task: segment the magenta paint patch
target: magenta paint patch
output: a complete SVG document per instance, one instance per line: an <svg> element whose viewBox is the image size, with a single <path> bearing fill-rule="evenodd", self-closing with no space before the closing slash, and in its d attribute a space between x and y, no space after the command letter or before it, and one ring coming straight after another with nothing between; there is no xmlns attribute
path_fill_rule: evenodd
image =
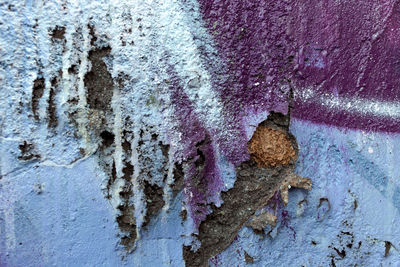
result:
<svg viewBox="0 0 400 267"><path fill-rule="evenodd" d="M184 191L185 199L190 217L192 217L196 230L209 213L209 203L220 204L220 194L223 188L223 182L217 164L216 154L211 137L203 124L198 119L194 111L192 104L185 93L179 81L171 66L170 70L171 84L170 88L171 92L171 101L175 108L175 114L179 123L179 130L181 134L181 144L183 148L176 152L176 160L188 161L185 171Z"/></svg>
<svg viewBox="0 0 400 267"><path fill-rule="evenodd" d="M219 169L216 163L215 152L212 143L205 143L198 147L198 155L188 167L186 170L185 181L185 200L188 206L188 210L190 215L197 230L200 224L210 212L208 204L215 203L218 207L221 203L220 194L223 189L223 184Z"/></svg>
<svg viewBox="0 0 400 267"><path fill-rule="evenodd" d="M255 114L267 114L271 111L287 113L291 104L291 116L317 123L374 131L400 132L400 51L400 4L392 0L380 1L350 1L338 3L330 1L286 1L258 0L253 1L225 0L199 0L204 22L217 50L220 61L217 65L206 62L214 92L219 97L222 104L224 127L208 129L195 113L193 105L185 93L175 72L171 66L171 97L182 135L182 151L177 151L181 160L192 159L185 179L186 199L190 214L197 227L209 212L209 204L218 202L223 183L217 164L216 150L227 158L232 164L237 165L249 158L247 151L246 111L250 110ZM197 144L208 136L209 142L200 148L204 158L204 169L199 170L195 163L199 156Z"/></svg>
<svg viewBox="0 0 400 267"><path fill-rule="evenodd" d="M286 85L286 81L289 77L287 71L288 62L291 60L290 56L292 49L291 41L285 33L286 29L279 26L289 20L290 6L276 1L212 1L200 0L204 20L215 41L220 56L224 61L229 77L223 86L221 96L226 107L233 113L240 116L244 108L251 107L260 111L274 111L286 113L288 92L282 85Z"/></svg>
<svg viewBox="0 0 400 267"><path fill-rule="evenodd" d="M229 78L223 88L222 97L227 108L240 117L244 107L256 107L261 110L285 112L287 106L289 93L287 88L291 87L293 91L293 105L292 116L314 122L350 128L378 131L400 132L400 49L400 4L394 0L380 1L349 1L345 2L323 1L239 1L199 0L204 20L214 40L221 57L227 67Z"/></svg>

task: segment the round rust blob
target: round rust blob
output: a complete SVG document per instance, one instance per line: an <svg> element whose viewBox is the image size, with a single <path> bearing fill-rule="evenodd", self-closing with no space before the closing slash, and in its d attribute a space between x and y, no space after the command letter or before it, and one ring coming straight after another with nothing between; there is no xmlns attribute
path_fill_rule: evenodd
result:
<svg viewBox="0 0 400 267"><path fill-rule="evenodd" d="M294 159L296 153L294 148L286 133L282 131L274 129L270 127L264 126L259 126L256 130L253 136L248 144L248 150L252 158L257 164L260 167L272 166L273 167L277 165L288 165L291 159Z"/></svg>

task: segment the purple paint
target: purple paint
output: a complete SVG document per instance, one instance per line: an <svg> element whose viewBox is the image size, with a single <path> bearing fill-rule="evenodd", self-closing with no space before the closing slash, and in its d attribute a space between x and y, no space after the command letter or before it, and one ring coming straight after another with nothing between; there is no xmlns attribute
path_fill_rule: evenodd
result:
<svg viewBox="0 0 400 267"><path fill-rule="evenodd" d="M296 98L293 104L292 116L314 122L350 128L379 131L400 132L400 111L381 113L376 109L385 109L385 101L394 104L398 103L400 98L400 12L400 3L393 0L367 1L348 1L344 2L324 1L251 1L199 0L204 20L214 40L229 77L224 84L221 94L225 107L238 117L243 116L242 111L247 107L257 108L261 111L278 111L286 114L289 94L283 86L293 88L295 95L300 95L309 89L313 92L311 99ZM337 98L350 101L351 108L323 103L324 96L329 100ZM371 109L362 105L367 100L379 104Z"/></svg>
<svg viewBox="0 0 400 267"><path fill-rule="evenodd" d="M217 254L217 255L211 258L210 257L210 262L214 264L216 266L218 266L220 262L220 258L219 260L220 254Z"/></svg>
<svg viewBox="0 0 400 267"><path fill-rule="evenodd" d="M202 145L199 149L205 161L203 169L199 170L195 163L202 160L200 156L196 156L186 169L185 182L185 194L186 202L188 205L189 213L194 222L196 229L198 228L200 224L206 217L209 213L210 210L208 204L213 203L220 204L220 193L223 188L223 183L217 165L216 166L215 152L211 143Z"/></svg>
<svg viewBox="0 0 400 267"><path fill-rule="evenodd" d="M296 239L296 232L292 226L290 225L289 224L290 220L290 216L288 211L286 210L282 210L281 215L281 219L282 225L289 229L293 232L293 237L295 241Z"/></svg>
<svg viewBox="0 0 400 267"><path fill-rule="evenodd" d="M209 213L209 208L208 204L213 203L220 204L220 193L223 188L223 182L217 164L216 153L210 136L204 125L198 120L193 107L188 97L184 91L180 81L172 66L169 70L171 81L170 89L171 93L171 101L176 110L174 111L180 125L178 130L181 134L181 149L176 151L175 161L187 161L185 173L185 201L188 207L189 214L193 220L196 230ZM196 164L203 160L204 167L200 170Z"/></svg>
<svg viewBox="0 0 400 267"><path fill-rule="evenodd" d="M275 111L287 114L290 101L293 108L291 115L301 119L343 127L394 132L400 130L400 116L369 109L355 100L375 101L382 104L372 108L385 108L383 101L394 103L400 99L400 51L400 4L392 0L373 2L362 1L339 3L313 0L308 2L283 0L279 1L199 0L204 22L213 38L222 66L206 62L215 92L222 101L225 129L209 129L199 119L172 66L169 71L172 81L170 89L172 102L180 125L176 131L181 133L181 147L175 154L177 162L187 161L185 181L186 204L197 228L208 214L210 202L218 203L223 184L216 157L217 151L225 156L229 162L237 165L249 158L244 118L248 109L256 113ZM359 106L351 107L329 104L335 97ZM199 169L195 162L199 160L199 151L204 155L203 169ZM200 147L195 146L207 138L208 142Z"/></svg>
<svg viewBox="0 0 400 267"><path fill-rule="evenodd" d="M277 88L281 82L287 78L281 67L285 68L288 58L282 58L282 54L290 54L290 40L286 39L284 28L279 28L276 20L285 20L288 14L288 5L271 1L254 1L250 2L238 1L216 1L200 0L200 4L203 11L203 17L211 33L214 37L217 47L224 62L229 75L222 89L221 96L226 107L237 116L241 116L245 107L251 107L261 112L273 110L287 114L287 92L280 92Z"/></svg>
<svg viewBox="0 0 400 267"><path fill-rule="evenodd" d="M206 134L206 130L204 126L198 119L195 113L191 102L188 97L185 93L182 86L178 76L172 66L170 66L169 70L170 82L170 86L169 86L171 97L170 95L172 104L175 108L175 115L179 124L179 129L174 129L181 133L181 141L180 145L182 148L176 152L175 157L175 161L181 162L183 160L187 160L196 156L196 150L195 145L205 139Z"/></svg>

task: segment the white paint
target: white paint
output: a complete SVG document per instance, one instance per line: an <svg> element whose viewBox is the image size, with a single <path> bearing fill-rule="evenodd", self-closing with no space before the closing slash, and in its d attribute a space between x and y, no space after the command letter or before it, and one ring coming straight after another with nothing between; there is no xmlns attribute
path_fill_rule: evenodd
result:
<svg viewBox="0 0 400 267"><path fill-rule="evenodd" d="M312 88L307 88L300 90L299 89L295 91L295 98L305 103L311 103L316 105L320 105L322 109L323 108L345 112L353 113L371 116L384 117L390 119L395 119L400 118L400 103L396 101L386 101L372 100L364 98L358 97L343 97L330 94L317 95Z"/></svg>

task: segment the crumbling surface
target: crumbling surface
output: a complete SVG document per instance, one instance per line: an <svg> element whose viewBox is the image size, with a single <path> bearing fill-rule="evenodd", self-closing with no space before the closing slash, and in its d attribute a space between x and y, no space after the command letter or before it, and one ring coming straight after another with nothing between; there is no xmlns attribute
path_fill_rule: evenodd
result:
<svg viewBox="0 0 400 267"><path fill-rule="evenodd" d="M86 73L84 80L85 85L87 89L87 102L90 108L97 109L105 111L110 109L110 103L112 98L113 92L113 80L109 72L103 58L110 54L112 48L108 47L102 47L100 48L95 48L89 52L89 59L92 65L90 71Z"/></svg>
<svg viewBox="0 0 400 267"><path fill-rule="evenodd" d="M290 157L285 159L286 165L281 164L270 166L271 164L261 167L257 163L254 157L238 166L236 170L237 175L234 187L226 192L221 193L223 204L219 207L213 206L212 211L200 225L198 238L201 243L200 247L195 253L189 246L183 247L183 253L186 264L189 267L208 266L208 260L215 256L229 246L235 238L238 232L242 227L254 214L259 209L267 205L269 201L282 185L286 186L290 184L293 179L294 163L293 159L296 158L297 145L295 141L288 131L288 121L284 115L276 113L270 115L267 121L261 124L257 130L259 134L253 136L249 143L253 150L252 157L254 154L263 156L269 164L273 159L273 154L283 150L280 148L276 149L272 145L282 146L282 142L285 146L284 151L290 151ZM274 224L275 219L267 214L264 215ZM267 142L271 145L266 149L262 144ZM258 147L254 144L259 144L260 154L255 149ZM278 162L282 162L283 158L279 157ZM271 132L268 127L275 127ZM264 131L266 131L266 134L260 134ZM273 153L269 152L271 149Z"/></svg>
<svg viewBox="0 0 400 267"><path fill-rule="evenodd" d="M43 95L45 87L45 79L43 78L37 78L33 83L31 104L32 106L32 111L34 115L34 117L37 121L39 118L38 110L39 102L40 100Z"/></svg>
<svg viewBox="0 0 400 267"><path fill-rule="evenodd" d="M312 183L311 179L301 177L293 173L289 175L288 176L282 184L281 183L280 190L281 198L285 205L287 205L289 201L289 192L288 192L291 187L302 188L302 189L311 190L312 188Z"/></svg>
<svg viewBox="0 0 400 267"><path fill-rule="evenodd" d="M267 205L268 201L280 187L280 185L291 170L281 166L274 168L259 168L253 160L251 160L242 164L236 169L237 173L237 178L234 188L222 194L223 203L220 208L214 207L213 211L199 227L199 234L198 238L201 243L200 249L196 252L191 251L191 247L184 247L184 255L186 266L190 267L201 266L208 266L208 259L216 255L226 248L234 239L238 232L247 220L260 208Z"/></svg>
<svg viewBox="0 0 400 267"><path fill-rule="evenodd" d="M290 161L294 159L296 154L294 149L286 133L280 130L277 130L267 126L263 126L258 127L249 143L248 148L249 152L259 167L269 166L273 167L279 164L284 165L288 165Z"/></svg>
<svg viewBox="0 0 400 267"><path fill-rule="evenodd" d="M161 210L165 203L163 199L163 192L162 188L155 184L153 185L146 181L144 181L144 193L146 196L146 205L147 207L145 219L143 226L145 226L149 223L150 219L154 216Z"/></svg>
<svg viewBox="0 0 400 267"><path fill-rule="evenodd" d="M222 260L219 265L232 266L254 262L254 266L286 265L299 257L299 251L314 255L298 264L308 266L331 254L336 265L353 265L360 258L355 248L361 247L366 266L375 266L379 261L396 266L400 259L397 254L399 230L391 225L399 218L400 189L397 180L399 137L369 131L399 132L399 59L399 0L368 1L242 1L238 0L136 1L65 1L0 3L0 83L0 159L0 253L1 263L10 266L76 264L120 266L139 263L145 266L183 266L181 246L186 245L185 254L188 264L201 265L217 253ZM312 189L310 180L295 176L293 170L297 160L296 172L313 180L313 191L293 190L288 203L288 189L294 187ZM342 229L338 224L346 216L356 221L354 231ZM275 112L287 113L291 111L291 131L299 142L299 158L296 142L288 130L289 116L278 116ZM276 224L274 231L261 241L263 227ZM376 248L365 238L366 234L378 239ZM336 234L342 231L353 235L343 234L343 242L335 242ZM279 208L271 211L270 203L278 199ZM367 132L338 129L333 126L361 129ZM249 247L235 248L245 243L243 239L248 240ZM381 231L383 221L387 230Z"/></svg>
<svg viewBox="0 0 400 267"><path fill-rule="evenodd" d="M262 232L267 225L267 224L273 227L275 227L277 222L277 216L267 211L265 211L263 210L259 215L255 215L250 221L248 225L254 230L259 231L257 232Z"/></svg>

